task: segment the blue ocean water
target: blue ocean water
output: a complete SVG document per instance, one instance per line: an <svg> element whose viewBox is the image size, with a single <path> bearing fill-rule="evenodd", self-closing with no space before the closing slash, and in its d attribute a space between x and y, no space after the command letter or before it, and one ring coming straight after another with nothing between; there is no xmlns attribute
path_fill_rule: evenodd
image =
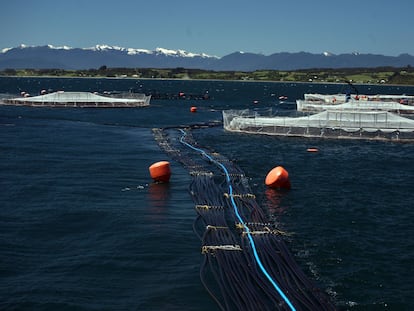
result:
<svg viewBox="0 0 414 311"><path fill-rule="evenodd" d="M336 93L345 91L342 85L248 82L97 79L0 78L0 93L17 94L22 90L36 95L41 89L91 91L157 91L170 94L201 94L208 91L211 100L151 100L151 107L135 109L59 109L0 106L0 119L0 310L218 310L217 306L200 283L199 273L201 258L200 243L192 228L196 215L188 190L191 178L187 171L160 150L152 134L151 128L221 120L221 110L235 108L278 107L278 96L286 95L292 103L306 92ZM218 127L194 130L193 135L200 144L221 153L238 164L250 178L250 183L259 201L279 227L292 234L287 238L288 246L303 269L333 300L340 310L411 310L414 300L412 293L414 247L413 208L414 145L383 142L282 138L229 133ZM267 190L262 182L269 169L282 164L289 172L293 188L289 191ZM148 171L149 165L160 160L170 160L173 173L168 185L152 184ZM358 85L361 93L414 94L414 87ZM308 147L318 147L319 153L306 153ZM198 106L197 113L189 113L190 106Z"/></svg>

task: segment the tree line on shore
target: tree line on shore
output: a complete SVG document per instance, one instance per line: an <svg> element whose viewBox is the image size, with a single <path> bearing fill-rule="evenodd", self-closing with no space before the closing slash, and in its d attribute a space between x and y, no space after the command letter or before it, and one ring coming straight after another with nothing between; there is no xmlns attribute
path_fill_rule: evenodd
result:
<svg viewBox="0 0 414 311"><path fill-rule="evenodd" d="M110 68L104 65L97 69L77 70L49 69L5 69L0 72L0 76L17 76L22 77L26 76L55 77L94 77L123 78L189 79L256 81L301 82L340 83L344 81L350 81L354 83L379 84L391 84L414 85L414 68L407 66L402 68L390 67L364 68L348 68L332 69L320 68L301 70L288 71L270 70L258 70L250 72L244 71L214 71L197 69L175 68L158 69L152 68Z"/></svg>

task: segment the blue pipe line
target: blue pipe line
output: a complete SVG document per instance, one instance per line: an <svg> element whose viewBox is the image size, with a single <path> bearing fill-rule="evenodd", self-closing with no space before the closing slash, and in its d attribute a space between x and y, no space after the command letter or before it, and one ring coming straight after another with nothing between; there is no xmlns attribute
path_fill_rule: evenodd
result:
<svg viewBox="0 0 414 311"><path fill-rule="evenodd" d="M262 263L257 252L255 244L250 231L239 213L236 203L233 196L233 188L231 184L230 176L226 167L221 163L215 160L203 150L195 147L184 141L184 137L186 136L186 132L184 130L180 129L183 135L181 136L180 141L181 143L198 152L220 167L224 172L226 176L226 180L228 184L229 190L229 194L232 205L235 213L239 221L243 226L245 230L252 248L253 249L253 253L259 267L266 277L284 300L292 311L297 311L293 305L277 284L270 275L265 268Z"/></svg>

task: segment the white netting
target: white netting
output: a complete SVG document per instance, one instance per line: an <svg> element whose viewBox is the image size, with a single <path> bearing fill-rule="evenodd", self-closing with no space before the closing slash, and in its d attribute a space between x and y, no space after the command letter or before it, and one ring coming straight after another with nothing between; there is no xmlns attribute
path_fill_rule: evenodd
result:
<svg viewBox="0 0 414 311"><path fill-rule="evenodd" d="M410 103L414 103L414 96L410 95L390 95L386 94L368 95L361 94L357 95L353 94L351 98L355 99L356 96L358 96L359 100L364 101L390 101ZM304 93L304 99L308 101L320 101L328 103L337 102L346 102L346 94L328 94L308 93Z"/></svg>
<svg viewBox="0 0 414 311"><path fill-rule="evenodd" d="M374 110L389 111L407 113L414 113L414 106L392 101L374 101L354 100L344 103L335 102L333 103L320 102L305 100L297 100L296 102L298 111L311 111L334 110Z"/></svg>
<svg viewBox="0 0 414 311"><path fill-rule="evenodd" d="M23 97L3 100L5 103L18 105L47 106L61 106L69 104L76 106L86 106L103 105L110 106L112 105L121 107L122 106L144 106L149 104L151 96L147 96L144 94L136 94L132 97L124 98L118 98L106 96L103 96L88 92L59 92L61 91L33 97Z"/></svg>
<svg viewBox="0 0 414 311"><path fill-rule="evenodd" d="M345 137L371 138L374 134L377 138L388 139L414 139L414 120L384 111L325 111L315 114L297 117L281 116L263 116L258 111L244 110L228 110L223 112L223 116L224 128L229 131L238 131L256 133L261 133L290 136L301 136L318 137L322 136L333 137Z"/></svg>

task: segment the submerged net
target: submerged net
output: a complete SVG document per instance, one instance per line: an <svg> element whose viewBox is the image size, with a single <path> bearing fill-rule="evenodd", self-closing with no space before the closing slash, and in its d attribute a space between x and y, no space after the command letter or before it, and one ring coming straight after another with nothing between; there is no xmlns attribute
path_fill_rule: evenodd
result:
<svg viewBox="0 0 414 311"><path fill-rule="evenodd" d="M285 233L281 231L269 220L252 193L247 178L241 169L222 155L200 147L193 137L189 129L154 129L154 135L160 147L175 160L188 169L193 178L190 188L190 193L194 201L197 217L194 223L194 230L201 240L202 246L203 260L200 270L201 281L222 310L334 310L335 308L326 294L318 289L299 267L284 243Z"/></svg>
<svg viewBox="0 0 414 311"><path fill-rule="evenodd" d="M407 118L385 111L353 111L331 110L324 111L319 113L296 117L271 115L268 110L265 114L256 110L228 110L223 112L223 124L225 129L229 131L233 131L268 134L286 136L320 137L337 138L371 139L405 141L414 141L414 120Z"/></svg>

